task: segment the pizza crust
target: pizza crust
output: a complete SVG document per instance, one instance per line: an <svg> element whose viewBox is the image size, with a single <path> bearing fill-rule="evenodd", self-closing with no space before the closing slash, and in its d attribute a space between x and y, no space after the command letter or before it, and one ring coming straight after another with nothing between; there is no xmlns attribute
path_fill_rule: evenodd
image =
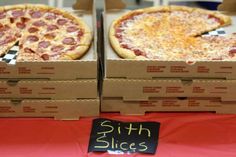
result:
<svg viewBox="0 0 236 157"><path fill-rule="evenodd" d="M232 19L230 17L223 14L217 11L214 13L214 17L215 16L222 20L224 23L222 26L225 26L233 24L232 23Z"/></svg>
<svg viewBox="0 0 236 157"><path fill-rule="evenodd" d="M90 33L85 33L80 40L80 44L78 45L90 46L91 44L92 38L92 34Z"/></svg>
<svg viewBox="0 0 236 157"><path fill-rule="evenodd" d="M108 37L110 38L110 42L112 46L116 51L119 56L123 58L130 59L135 59L136 57L136 56L133 51L126 49L122 48L119 43L119 42L115 36L111 35Z"/></svg>
<svg viewBox="0 0 236 157"><path fill-rule="evenodd" d="M118 25L119 20L118 19L114 21L113 21L109 29L109 38L111 36L115 36L115 31L117 23Z"/></svg>
<svg viewBox="0 0 236 157"><path fill-rule="evenodd" d="M5 11L16 9L20 9L25 10L26 8L26 6L24 5L18 4L20 5L8 5L3 7Z"/></svg>
<svg viewBox="0 0 236 157"><path fill-rule="evenodd" d="M154 12L169 12L170 10L170 6L164 6L160 7L151 7L142 9L138 9L141 11L139 12L145 12L149 13Z"/></svg>
<svg viewBox="0 0 236 157"><path fill-rule="evenodd" d="M185 11L190 13L194 11L195 9L196 8L192 8L184 6L179 6L173 5L171 6L170 7L170 11Z"/></svg>
<svg viewBox="0 0 236 157"><path fill-rule="evenodd" d="M120 57L130 59L135 59L136 57L136 56L133 51L126 49L125 49L121 47L119 42L117 38L115 37L115 33L116 25L120 23L118 22L122 19L118 19L114 21L110 27L109 32L109 38L111 45L115 50ZM141 10L138 10L137 13L141 12ZM127 18L128 14L127 16L124 18Z"/></svg>
<svg viewBox="0 0 236 157"><path fill-rule="evenodd" d="M4 7L0 7L0 12L4 11L6 9Z"/></svg>
<svg viewBox="0 0 236 157"><path fill-rule="evenodd" d="M63 56L59 57L59 59L74 60L81 57L86 53L83 53L89 49L89 45L87 46L78 46L75 50L71 51L67 51Z"/></svg>
<svg viewBox="0 0 236 157"><path fill-rule="evenodd" d="M47 11L51 9L53 9L53 7L48 6L40 4L25 4L26 9L36 10L40 10Z"/></svg>

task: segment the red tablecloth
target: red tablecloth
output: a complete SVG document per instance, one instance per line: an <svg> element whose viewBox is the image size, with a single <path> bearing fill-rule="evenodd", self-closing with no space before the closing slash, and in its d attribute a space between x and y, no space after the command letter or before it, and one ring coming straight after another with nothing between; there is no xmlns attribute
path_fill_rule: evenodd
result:
<svg viewBox="0 0 236 157"><path fill-rule="evenodd" d="M117 114L102 114L101 117L124 121L157 121L161 123L159 142L156 155L158 157L236 157L236 115L218 115L211 113L154 113L143 116L121 116ZM106 153L87 153L88 144L91 126L92 118L83 118L78 121L57 121L50 119L10 119L0 119L0 156L3 157L81 157L112 156ZM144 155L138 154L126 155L138 157ZM119 155L111 155L115 157ZM151 155L146 155L146 156L150 157Z"/></svg>

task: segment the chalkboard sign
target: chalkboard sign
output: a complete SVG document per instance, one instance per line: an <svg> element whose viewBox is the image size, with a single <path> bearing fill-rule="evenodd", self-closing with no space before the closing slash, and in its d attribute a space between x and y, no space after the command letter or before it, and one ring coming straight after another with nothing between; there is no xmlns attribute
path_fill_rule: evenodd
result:
<svg viewBox="0 0 236 157"><path fill-rule="evenodd" d="M89 145L88 152L96 151L97 152L107 152L116 154L121 153L133 153L137 152L142 153L155 154L158 142L160 123L156 122L123 122L107 119L100 118L98 119L94 119L91 133Z"/></svg>

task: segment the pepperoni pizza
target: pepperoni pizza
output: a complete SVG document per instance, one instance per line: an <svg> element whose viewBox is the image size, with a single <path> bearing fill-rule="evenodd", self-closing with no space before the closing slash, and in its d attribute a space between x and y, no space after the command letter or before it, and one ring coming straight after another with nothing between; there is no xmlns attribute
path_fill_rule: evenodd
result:
<svg viewBox="0 0 236 157"><path fill-rule="evenodd" d="M187 61L208 60L229 60L236 59L236 33L228 36L200 37L203 33L211 31L217 28L231 24L231 18L218 12L194 8L179 6L162 6L160 7L155 7L131 11L127 13L113 22L110 28L109 36L111 45L120 57L128 59L146 59L169 60L183 60Z"/></svg>
<svg viewBox="0 0 236 157"><path fill-rule="evenodd" d="M80 19L74 15L65 11L56 8L50 7L43 5L37 5L27 4L25 5L16 5L0 7L0 56L6 54L11 47L18 43L20 49L17 57L17 61L29 61L64 60L73 60L78 58L82 56L88 49L90 45L92 38L92 33L88 26Z"/></svg>

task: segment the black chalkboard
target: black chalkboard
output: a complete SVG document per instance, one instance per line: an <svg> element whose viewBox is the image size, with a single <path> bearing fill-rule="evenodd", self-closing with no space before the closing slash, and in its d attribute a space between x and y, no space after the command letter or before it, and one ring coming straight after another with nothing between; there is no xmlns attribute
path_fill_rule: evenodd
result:
<svg viewBox="0 0 236 157"><path fill-rule="evenodd" d="M142 153L155 154L158 142L160 123L156 122L123 122L107 119L99 118L93 120L93 124L90 139L89 145L88 152L96 151L97 152L107 152L116 154L119 153L135 153L137 152Z"/></svg>

